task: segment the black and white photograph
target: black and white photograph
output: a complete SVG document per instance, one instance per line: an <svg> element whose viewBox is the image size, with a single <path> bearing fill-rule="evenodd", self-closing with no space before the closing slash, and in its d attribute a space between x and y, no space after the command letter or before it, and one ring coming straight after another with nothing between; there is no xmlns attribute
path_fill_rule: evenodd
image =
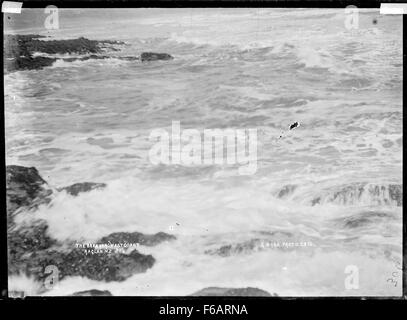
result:
<svg viewBox="0 0 407 320"><path fill-rule="evenodd" d="M6 186L8 297L13 298L35 296L232 297L403 297L403 190L402 179L403 119L403 14L383 14L379 8L344 7L340 8L230 8L61 8L57 6L6 8L3 2L4 123Z"/></svg>

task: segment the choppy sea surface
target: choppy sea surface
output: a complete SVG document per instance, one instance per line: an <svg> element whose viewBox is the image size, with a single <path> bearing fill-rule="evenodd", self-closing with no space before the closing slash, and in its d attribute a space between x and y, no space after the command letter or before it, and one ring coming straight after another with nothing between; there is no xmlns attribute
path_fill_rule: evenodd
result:
<svg viewBox="0 0 407 320"><path fill-rule="evenodd" d="M187 295L206 287L257 287L279 295L401 295L401 274L396 265L402 258L402 205L389 196L392 186L402 185L402 16L379 15L378 10L360 10L358 29L347 30L344 25L345 13L340 9L171 9L98 10L60 10L60 29L48 31L41 27L11 31L49 35L55 39L78 38L122 40L127 44L113 55L134 56L146 51L170 53L175 59L145 63L115 59L70 62L58 61L50 68L12 73L5 76L6 163L36 167L44 178L55 187L86 181L105 182L108 188L73 197L60 193L52 207L41 207L35 214L49 222L51 236L61 240L92 241L113 232L124 231L151 233L162 231L176 235L178 240L147 249L157 260L152 269L121 282L102 283L79 277L66 278L47 294L62 295L89 289L109 290L115 295ZM235 128L254 128L258 130L258 168L255 174L241 177L231 165L184 166L152 165L147 155L153 143L148 138L153 129L164 128L171 132L171 121L180 121L182 129ZM348 266L357 266L359 287L350 289L345 286ZM221 246L233 248L228 255L214 254ZM284 243L307 243L297 247L277 247ZM292 122L300 122L299 128L287 130ZM15 282L30 282L21 278Z"/></svg>

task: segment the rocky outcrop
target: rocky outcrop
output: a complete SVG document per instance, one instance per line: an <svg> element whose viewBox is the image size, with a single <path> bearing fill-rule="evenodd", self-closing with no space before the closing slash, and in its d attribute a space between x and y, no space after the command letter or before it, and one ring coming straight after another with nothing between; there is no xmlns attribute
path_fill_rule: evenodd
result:
<svg viewBox="0 0 407 320"><path fill-rule="evenodd" d="M19 222L18 226L14 222L15 216L26 210L33 210L40 204L52 204L50 195L58 192L51 189L45 180L41 177L36 169L19 166L7 166L7 194L8 230L7 236L8 240L8 275L26 274L41 282L49 275L44 273L46 266L54 266L58 268L58 278L62 279L69 276L80 276L99 281L123 281L134 274L144 272L155 264L155 260L153 256L133 250L129 254L116 250L88 250L89 248L78 247L71 243L61 243L51 237L48 232L48 226L45 220L38 219L27 222ZM117 232L104 237L97 243L136 243L147 246L153 246L169 240L175 240L174 236L161 232L149 236L139 232ZM86 192L107 186L102 183L85 182L76 184L60 189L74 196L82 192Z"/></svg>
<svg viewBox="0 0 407 320"><path fill-rule="evenodd" d="M6 178L7 212L8 221L11 225L14 221L12 216L15 211L20 208L31 209L36 208L39 204L49 203L51 199L52 190L45 181L39 174L36 168L30 167L32 168L14 165L10 165L6 167Z"/></svg>
<svg viewBox="0 0 407 320"><path fill-rule="evenodd" d="M35 35L30 35L6 35L4 43L4 71L11 72L21 70L28 70L41 69L52 65L56 60L60 59L67 62L80 61L85 61L91 59L103 59L114 58L128 61L139 60L144 61L167 60L174 59L171 55L164 53L143 52L140 57L136 56L121 56L103 55L107 50L112 51L118 51L117 47L126 44L120 41L102 40L90 40L83 37L75 39L61 40L50 40L44 41L45 36ZM54 56L58 54L70 54L87 55L79 57L67 57L61 58Z"/></svg>
<svg viewBox="0 0 407 320"><path fill-rule="evenodd" d="M9 72L21 70L28 70L43 69L41 68L52 66L57 59L52 57L45 57L39 56L35 57L31 56L20 56L13 58L6 58L4 62L5 66L5 71Z"/></svg>
<svg viewBox="0 0 407 320"><path fill-rule="evenodd" d="M11 270L14 266L18 265L17 260L21 259L24 255L31 252L45 250L51 247L56 244L56 240L52 239L48 234L48 226L45 221L37 220L32 224L19 227L9 231L8 234L8 239L9 261Z"/></svg>
<svg viewBox="0 0 407 320"><path fill-rule="evenodd" d="M28 56L35 52L40 52L50 54L65 54L74 53L79 54L94 53L98 53L100 52L109 45L120 44L124 44L123 42L106 40L99 41L97 40L91 40L81 37L76 39L60 40L50 40L44 41L43 39L47 36L36 35L30 34L32 35L7 35L5 41L6 39L5 53L6 57L24 56Z"/></svg>
<svg viewBox="0 0 407 320"><path fill-rule="evenodd" d="M125 44L118 41L103 40L101 41L87 39L82 37L77 39L61 40L52 40L44 41L45 36L35 35L8 35L5 37L4 50L4 69L9 72L13 71L39 69L52 65L57 59L56 57L42 56L36 56L35 53L39 53L51 55L54 54L92 54L101 53L105 49L110 47L110 49L115 50L113 45Z"/></svg>
<svg viewBox="0 0 407 320"><path fill-rule="evenodd" d="M163 53L144 52L143 52L140 57L141 62L147 61L166 60L170 60L174 58L170 55L165 53Z"/></svg>
<svg viewBox="0 0 407 320"><path fill-rule="evenodd" d="M48 235L47 230L48 227L45 222L41 222L35 225L25 226L9 232L8 235L9 275L23 273L40 281L47 276L44 271L47 266L56 266L58 269L59 280L69 276L82 276L93 280L114 281L122 281L136 273L141 273L152 267L156 260L150 255L145 255L140 253L136 250L131 251L130 254L126 254L113 251L107 253L103 251L99 252L95 252L81 248L67 247L53 239Z"/></svg>
<svg viewBox="0 0 407 320"><path fill-rule="evenodd" d="M191 294L191 296L245 296L243 297L251 296L255 296L260 297L258 296L268 297L272 296L269 292L256 288L249 287L245 288L230 288L212 287L208 287ZM277 296L276 294L273 295Z"/></svg>
<svg viewBox="0 0 407 320"><path fill-rule="evenodd" d="M384 221L388 221L395 218L393 215L387 212L379 211L375 211L367 211L351 214L353 215L342 218L335 219L334 222L338 225L343 228L350 229L365 227L369 225L380 225L384 223Z"/></svg>
<svg viewBox="0 0 407 320"><path fill-rule="evenodd" d="M92 191L92 190L105 188L107 184L101 183L88 182L85 182L81 183L76 183L72 185L65 187L59 189L59 191L64 191L73 196L77 196L79 193Z"/></svg>
<svg viewBox="0 0 407 320"><path fill-rule="evenodd" d="M83 291L73 293L72 296L113 296L110 291L106 290L100 290L93 289L89 290Z"/></svg>
<svg viewBox="0 0 407 320"><path fill-rule="evenodd" d="M402 206L402 185L398 184L382 184L360 183L353 183L355 184L346 185L327 189L320 192L320 195L314 197L309 203L313 206L318 204L331 203L341 205L356 205L360 204L373 205L379 205Z"/></svg>
<svg viewBox="0 0 407 320"><path fill-rule="evenodd" d="M19 269L29 276L33 277L37 280L42 282L48 275L43 272L47 266L54 266L58 268L58 274L59 280L69 276L79 276L86 277L93 280L110 282L111 281L123 281L134 274L144 272L153 266L155 259L150 255L141 254L137 250L133 250L130 254L115 253L105 254L96 254L87 253L82 249L76 249L66 252L55 249L36 251L22 257L18 262Z"/></svg>

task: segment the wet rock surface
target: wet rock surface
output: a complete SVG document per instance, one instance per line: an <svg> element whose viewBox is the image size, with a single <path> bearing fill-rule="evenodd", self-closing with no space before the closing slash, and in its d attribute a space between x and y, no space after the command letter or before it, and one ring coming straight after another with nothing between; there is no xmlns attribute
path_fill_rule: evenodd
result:
<svg viewBox="0 0 407 320"><path fill-rule="evenodd" d="M256 288L251 287L243 288L230 288L212 287L208 287L191 294L191 296L261 296L268 297L272 296L269 292Z"/></svg>
<svg viewBox="0 0 407 320"><path fill-rule="evenodd" d="M97 189L102 189L106 187L106 184L102 183L86 182L82 182L84 183L76 183L72 185L65 187L59 189L59 191L64 191L73 196L77 196L79 193L88 192Z"/></svg>
<svg viewBox="0 0 407 320"><path fill-rule="evenodd" d="M140 57L141 62L148 61L166 60L170 60L174 58L170 55L165 53L163 53L144 52L143 52Z"/></svg>
<svg viewBox="0 0 407 320"><path fill-rule="evenodd" d="M162 232L157 233L152 235L148 235L138 232L129 233L125 232L119 232L117 233L113 233L105 237L101 238L100 243L107 243L109 242L114 243L135 243L146 246L154 246L164 242L166 242L177 239L172 235Z"/></svg>
<svg viewBox="0 0 407 320"><path fill-rule="evenodd" d="M6 35L4 45L4 67L7 72L22 70L40 69L51 65L58 59L54 57L35 56L34 53L51 54L93 54L102 52L102 49L117 44L123 44L122 42L106 40L99 41L95 40L90 40L82 37L77 39L61 40L48 40L45 36L35 35Z"/></svg>
<svg viewBox="0 0 407 320"><path fill-rule="evenodd" d="M218 255L222 257L226 257L239 254L243 254L250 253L257 250L260 250L261 246L261 240L259 239L253 239L242 243L225 245L220 247L220 248L211 250L207 250L206 249L205 254L215 255Z"/></svg>
<svg viewBox="0 0 407 320"><path fill-rule="evenodd" d="M123 281L134 274L144 272L155 264L155 258L148 254L143 254L134 249L129 254L115 250L94 252L77 247L71 242L61 243L49 235L47 221L39 219L14 223L15 217L12 213L17 215L28 210L33 210L40 204L52 205L50 195L58 192L51 189L47 183L39 174L37 169L18 166L7 166L7 189L8 213L9 217L8 222L8 275L24 274L32 277L36 280L42 282L49 274L44 272L47 266L54 266L58 268L58 278L62 279L69 276L80 276L99 281ZM147 246L153 246L169 240L175 240L174 236L161 232L149 236L139 232L117 232L103 237L100 242L109 242L113 243L120 242L137 243ZM95 189L106 187L104 183L85 182L72 185L61 189L75 196L82 192L88 192Z"/></svg>
<svg viewBox="0 0 407 320"><path fill-rule="evenodd" d="M31 209L37 207L38 205L51 202L50 196L53 192L46 182L39 174L36 168L32 167L31 168L14 165L6 166L6 180L7 210L7 214L10 224L12 221L12 214L18 209L23 207L27 209Z"/></svg>
<svg viewBox="0 0 407 320"><path fill-rule="evenodd" d="M137 60L146 61L167 60L174 59L171 55L164 53L143 52L140 57L136 56L114 56L101 54L107 51L119 51L118 47L126 44L120 41L104 40L92 40L82 37L76 39L60 40L51 40L44 36L31 34L32 35L6 35L4 43L4 71L9 72L24 70L28 70L41 69L52 65L56 60L60 59L67 62L80 61L85 61L91 59L103 59L114 58L122 60L131 61ZM87 55L80 57L70 57L60 58L51 55L61 55L63 54L70 54Z"/></svg>
<svg viewBox="0 0 407 320"><path fill-rule="evenodd" d="M58 274L59 280L69 276L79 276L86 277L93 280L110 282L111 281L123 281L132 275L137 273L141 273L152 267L156 260L150 255L141 254L137 250L133 250L130 254L115 253L107 254L91 254L87 253L83 250L77 249L67 252L52 249L50 250L36 251L19 260L20 271L22 269L27 276L33 276L37 281L42 281L49 275L44 273L46 266L56 266L58 269Z"/></svg>
<svg viewBox="0 0 407 320"><path fill-rule="evenodd" d="M141 273L152 267L156 260L150 255L141 254L136 250L131 251L130 254L125 254L116 252L104 253L91 253L81 248L67 248L47 235L47 225L43 223L37 226L26 227L9 233L8 237L9 243L8 247L9 251L9 275L22 273L33 277L40 282L48 276L44 271L47 266L54 266L58 268L58 275L60 280L68 276L82 276L90 279L102 281L122 281L136 273Z"/></svg>
<svg viewBox="0 0 407 320"><path fill-rule="evenodd" d="M356 205L365 201L366 204L375 205L385 205L402 206L402 185L398 184L380 184L354 183L356 184L346 185L339 188L324 190L321 195L314 197L311 201L311 205L313 206L318 204L331 203L339 205Z"/></svg>
<svg viewBox="0 0 407 320"><path fill-rule="evenodd" d="M279 197L277 198L283 198L287 197L287 196L292 194L295 190L297 186L295 185L286 185L280 190L277 196Z"/></svg>

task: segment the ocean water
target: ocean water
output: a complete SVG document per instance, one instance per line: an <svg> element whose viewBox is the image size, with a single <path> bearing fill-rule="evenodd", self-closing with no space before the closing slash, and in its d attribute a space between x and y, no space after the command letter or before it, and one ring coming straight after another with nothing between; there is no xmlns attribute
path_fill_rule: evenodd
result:
<svg viewBox="0 0 407 320"><path fill-rule="evenodd" d="M98 282L78 277L64 279L46 295L63 295L86 289L110 290L114 295L187 295L206 287L256 287L284 296L402 295L401 272L397 267L402 258L402 206L388 195L391 187L402 183L402 17L380 15L378 10L359 10L359 28L350 30L344 27L345 13L342 9L224 9L60 10L60 30L45 30L39 17L43 12L28 10L23 22L6 21L10 32L49 35L56 39L77 38L121 40L127 43L109 59L72 62L57 61L51 68L11 73L5 76L6 163L35 167L52 186L61 187L77 182L91 181L107 183L107 188L82 194L75 198L63 193L56 196L51 207L41 207L33 215L48 220L50 233L56 239L89 242L111 233L122 231L150 233L164 231L175 235L177 240L151 248L139 247L140 252L152 254L158 261L147 273L136 274L123 282ZM148 155L153 144L149 137L152 130L163 127L170 132L172 121L180 121L182 129L252 128L258 131L257 170L253 175L239 175L235 165L184 166L180 165L152 165ZM173 55L173 60L144 63L117 59L113 56L138 56L142 51L164 52ZM345 288L348 266L356 266L359 280L357 289ZM10 284L16 287L36 286L28 277L12 277ZM218 249L228 245L240 247L226 256L213 253ZM277 247L270 244L306 243L299 247ZM289 131L295 121L301 126Z"/></svg>

